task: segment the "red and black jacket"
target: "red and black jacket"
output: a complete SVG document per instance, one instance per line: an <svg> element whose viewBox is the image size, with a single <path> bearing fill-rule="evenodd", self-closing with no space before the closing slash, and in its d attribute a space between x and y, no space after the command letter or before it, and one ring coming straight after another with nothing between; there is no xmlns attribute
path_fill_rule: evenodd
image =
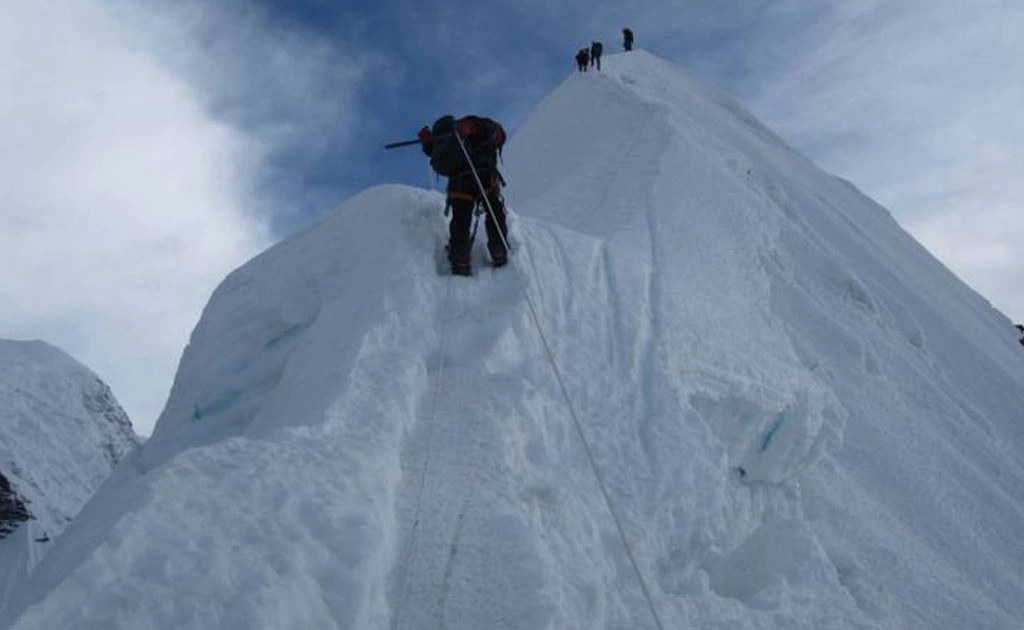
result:
<svg viewBox="0 0 1024 630"><path fill-rule="evenodd" d="M434 123L433 129L423 128L419 135L424 153L434 159L436 151L458 151L451 158L455 163L442 173L448 176L448 197L474 200L480 196L468 162L456 143L444 144L444 138L455 132L460 136L488 194L497 191L500 186L501 177L497 170L497 162L506 137L503 127L494 120L484 117L470 115L456 120L449 116L442 117Z"/></svg>

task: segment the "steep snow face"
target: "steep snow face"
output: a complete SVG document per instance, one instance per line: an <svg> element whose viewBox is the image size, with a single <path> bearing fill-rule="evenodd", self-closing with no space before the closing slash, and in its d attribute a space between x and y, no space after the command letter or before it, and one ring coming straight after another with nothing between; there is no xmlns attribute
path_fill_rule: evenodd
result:
<svg viewBox="0 0 1024 630"><path fill-rule="evenodd" d="M116 463L138 445L129 420L105 384L92 372L59 350L40 341L24 342L0 340L0 502L9 518L0 521L0 606L16 581L22 581L88 499L110 474Z"/></svg>
<svg viewBox="0 0 1024 630"><path fill-rule="evenodd" d="M354 198L320 225L272 248L229 276L212 298L184 356L168 405L141 456L119 471L64 536L10 609L17 628L684 628L1015 628L1023 616L1024 507L1024 362L1011 324L901 231L886 211L793 152L736 105L656 58L636 52L607 58L605 72L573 76L542 103L505 152L513 248L512 266L491 272L478 242L471 280L440 275L445 228L440 195L401 187L376 187Z"/></svg>

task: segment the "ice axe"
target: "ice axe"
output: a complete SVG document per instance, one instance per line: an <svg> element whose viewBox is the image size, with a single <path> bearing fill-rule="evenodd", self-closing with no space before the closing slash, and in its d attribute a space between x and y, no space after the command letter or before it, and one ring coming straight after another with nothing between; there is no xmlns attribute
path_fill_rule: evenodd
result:
<svg viewBox="0 0 1024 630"><path fill-rule="evenodd" d="M384 146L385 149L390 149L420 144L425 141L418 139L403 141L391 143ZM445 134L431 137L425 142L433 142L450 137L452 134Z"/></svg>

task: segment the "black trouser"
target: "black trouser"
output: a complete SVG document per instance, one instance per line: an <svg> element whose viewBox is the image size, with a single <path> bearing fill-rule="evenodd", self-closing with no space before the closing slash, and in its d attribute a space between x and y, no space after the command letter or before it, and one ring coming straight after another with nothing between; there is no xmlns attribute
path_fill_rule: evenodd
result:
<svg viewBox="0 0 1024 630"><path fill-rule="evenodd" d="M450 235L449 243L450 247L450 259L455 260L463 260L468 258L472 244L472 227L474 219L474 211L478 204L484 204L483 200L478 196L473 199L457 198L449 198L448 202L451 209L452 215L449 227ZM491 253L504 251L501 235L507 235L506 215L502 197L499 190L495 189L488 193L488 198L497 218L497 226L489 211L483 206L485 217L485 225L488 241L488 249Z"/></svg>

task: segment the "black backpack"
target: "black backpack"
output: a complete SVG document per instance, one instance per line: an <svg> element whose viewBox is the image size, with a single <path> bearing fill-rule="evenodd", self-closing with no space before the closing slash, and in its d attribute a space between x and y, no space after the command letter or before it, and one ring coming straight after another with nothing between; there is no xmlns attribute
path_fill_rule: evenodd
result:
<svg viewBox="0 0 1024 630"><path fill-rule="evenodd" d="M442 176L452 176L467 169L465 159L461 148L454 134L455 132L454 125L455 121L452 116L447 115L438 119L434 124L431 131L433 137L438 139L433 142L430 164L433 170Z"/></svg>

